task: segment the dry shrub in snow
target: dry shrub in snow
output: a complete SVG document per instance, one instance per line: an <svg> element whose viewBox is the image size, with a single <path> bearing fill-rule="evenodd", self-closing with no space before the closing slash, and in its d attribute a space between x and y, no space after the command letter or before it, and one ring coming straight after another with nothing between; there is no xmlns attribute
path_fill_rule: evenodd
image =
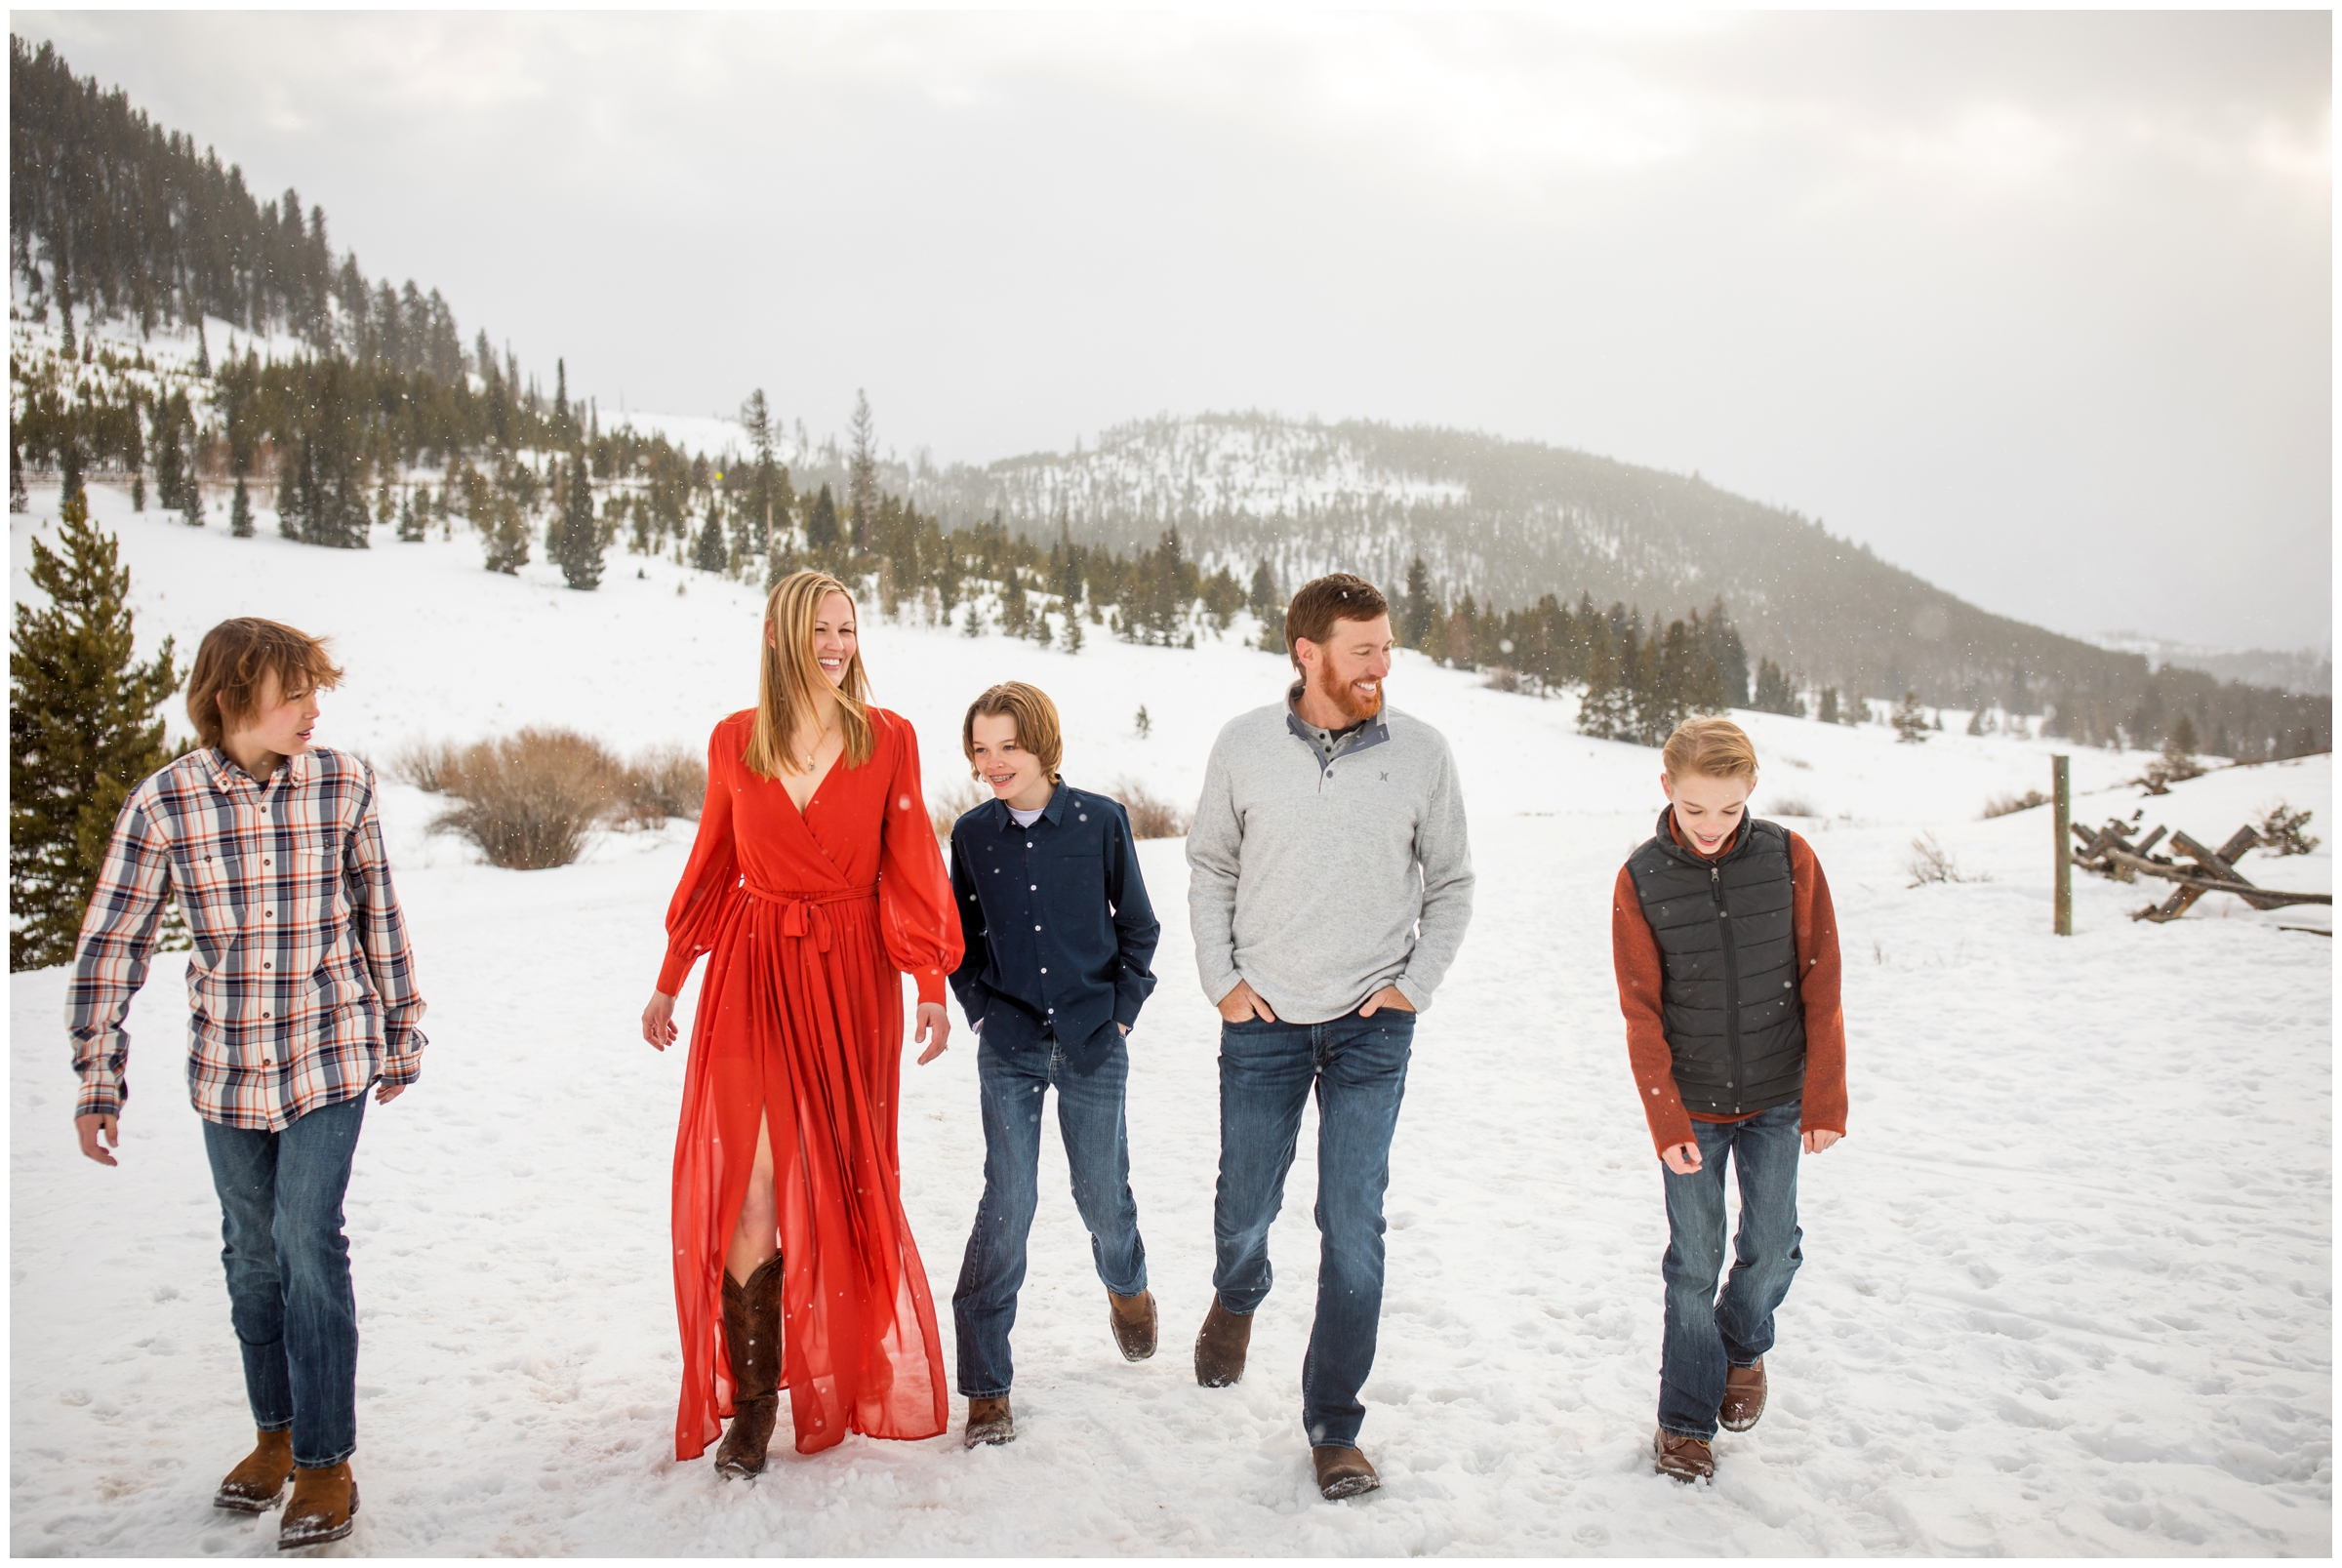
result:
<svg viewBox="0 0 2342 1568"><path fill-rule="evenodd" d="M694 749L680 744L649 747L625 768L624 793L616 816L621 824L654 826L667 819L697 820L707 791L707 770L703 756Z"/></svg>
<svg viewBox="0 0 2342 1568"><path fill-rule="evenodd" d="M579 857L596 824L626 803L626 770L619 759L597 742L571 731L531 728L464 748L442 778L444 790L460 800L433 823L433 829L470 838L492 864L510 869L544 869L571 864Z"/></svg>
<svg viewBox="0 0 2342 1568"><path fill-rule="evenodd" d="M1117 784L1111 794L1125 807L1131 821L1134 836L1140 839L1184 837L1189 830L1191 816L1151 793L1140 781L1125 776Z"/></svg>
<svg viewBox="0 0 2342 1568"><path fill-rule="evenodd" d="M989 789L970 780L961 782L947 790L929 793L928 804L931 823L939 840L948 843L953 825L959 817L993 797Z"/></svg>
<svg viewBox="0 0 2342 1568"><path fill-rule="evenodd" d="M1915 888L1931 883L1969 883L1990 880L1982 873L1963 872L1957 864L1952 853L1941 846L1931 833L1923 832L1912 840L1904 867L1913 879L1910 885Z"/></svg>
<svg viewBox="0 0 2342 1568"><path fill-rule="evenodd" d="M2260 847L2273 856L2283 857L2311 854L2322 843L2321 838L2306 835L2303 831L2315 814L2311 810L2293 810L2280 798L2265 809L2253 825L2261 840Z"/></svg>
<svg viewBox="0 0 2342 1568"><path fill-rule="evenodd" d="M461 761L462 749L449 743L418 743L407 745L392 758L391 776L426 792L433 793L449 792Z"/></svg>
<svg viewBox="0 0 2342 1568"><path fill-rule="evenodd" d="M1509 666L1495 666L1488 671L1481 684L1486 688L1501 692L1517 694L1525 690L1522 678L1517 670Z"/></svg>
<svg viewBox="0 0 2342 1568"><path fill-rule="evenodd" d="M2038 789L2028 789L2022 795L2004 793L1989 799L1982 813L1983 818L1988 820L2035 808L2049 802L2050 796Z"/></svg>
<svg viewBox="0 0 2342 1568"><path fill-rule="evenodd" d="M1786 817L1816 819L1823 815L1804 798L1793 795L1781 797L1769 802L1768 815L1775 818Z"/></svg>

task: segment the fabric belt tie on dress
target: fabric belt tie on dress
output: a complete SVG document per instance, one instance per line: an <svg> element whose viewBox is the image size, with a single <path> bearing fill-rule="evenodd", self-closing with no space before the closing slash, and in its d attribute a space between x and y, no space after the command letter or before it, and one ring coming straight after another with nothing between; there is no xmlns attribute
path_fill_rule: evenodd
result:
<svg viewBox="0 0 2342 1568"><path fill-rule="evenodd" d="M743 880L744 890L752 898L781 905L783 913L782 935L792 938L813 937L821 952L832 949L832 929L825 906L875 899L879 890L875 884L862 888L810 891L778 891L761 888Z"/></svg>

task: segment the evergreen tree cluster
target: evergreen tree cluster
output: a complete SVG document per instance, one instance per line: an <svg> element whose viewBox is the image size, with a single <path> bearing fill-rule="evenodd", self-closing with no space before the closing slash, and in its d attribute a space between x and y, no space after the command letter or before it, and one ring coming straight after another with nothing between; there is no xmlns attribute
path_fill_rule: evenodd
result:
<svg viewBox="0 0 2342 1568"><path fill-rule="evenodd" d="M1426 565L1419 557L1409 563L1404 589L1392 597L1394 635L1401 645L1418 649L1451 667L1491 669L1509 686L1546 695L1573 686L1584 692L1578 724L1583 734L1657 745L1687 715L1749 705L1749 667L1744 644L1718 598L1704 615L1696 609L1662 624L1622 602L1601 610L1583 590L1574 609L1550 593L1527 608L1498 612L1478 605L1470 591L1454 604L1443 604L1433 589Z"/></svg>
<svg viewBox="0 0 2342 1568"><path fill-rule="evenodd" d="M127 606L130 573L119 564L117 541L89 524L85 498L73 497L61 508L59 552L32 537L30 579L48 599L45 608L19 602L12 626L10 734L11 971L67 962L101 871L114 822L130 789L171 759L157 706L181 684L170 638L148 662L136 661L133 618Z"/></svg>
<svg viewBox="0 0 2342 1568"><path fill-rule="evenodd" d="M11 265L41 304L59 309L70 348L74 313L135 320L145 333L160 324L219 317L258 334L286 331L317 347L454 381L464 369L453 314L437 294L367 284L352 256L335 265L322 208L303 210L296 190L260 202L247 190L241 171L183 135L155 126L119 89L104 93L95 78L77 78L49 43L34 49L11 34Z"/></svg>

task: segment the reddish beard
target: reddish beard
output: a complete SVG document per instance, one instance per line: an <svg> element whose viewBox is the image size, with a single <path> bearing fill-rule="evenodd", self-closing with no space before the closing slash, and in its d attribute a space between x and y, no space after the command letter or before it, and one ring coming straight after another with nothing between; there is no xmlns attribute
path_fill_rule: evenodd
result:
<svg viewBox="0 0 2342 1568"><path fill-rule="evenodd" d="M1383 683L1379 682L1372 698L1362 697L1350 681L1337 682L1321 672L1317 682L1318 692L1334 704L1352 724L1375 718L1380 712L1383 697Z"/></svg>

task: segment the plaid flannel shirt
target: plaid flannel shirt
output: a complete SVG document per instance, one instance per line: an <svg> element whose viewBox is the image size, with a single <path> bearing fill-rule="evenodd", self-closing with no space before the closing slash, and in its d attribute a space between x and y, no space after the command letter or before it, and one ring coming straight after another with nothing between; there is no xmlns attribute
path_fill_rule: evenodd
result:
<svg viewBox="0 0 2342 1568"><path fill-rule="evenodd" d="M127 1095L125 1014L145 974L166 899L175 892L196 947L186 971L190 1008L188 1085L194 1107L205 1119L230 1127L277 1132L306 1111L361 1095L375 1078L400 1086L418 1079L425 1037L416 1025L424 1008L384 852L371 769L354 756L320 748L289 759L263 787L217 747L182 756L139 784L124 802L80 937L67 1007L74 1069L82 1081L75 1114L116 1114Z"/></svg>

